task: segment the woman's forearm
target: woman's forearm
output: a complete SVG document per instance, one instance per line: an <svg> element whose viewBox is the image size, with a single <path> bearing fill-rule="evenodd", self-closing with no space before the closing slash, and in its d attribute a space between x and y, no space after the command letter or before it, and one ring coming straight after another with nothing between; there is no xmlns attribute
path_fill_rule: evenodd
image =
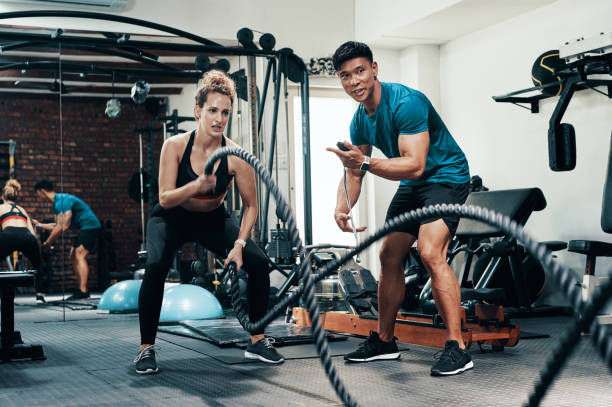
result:
<svg viewBox="0 0 612 407"><path fill-rule="evenodd" d="M179 205L183 203L189 199L198 192L196 182L192 181L182 187L162 192L160 192L159 197L159 201L160 205L164 208L171 208Z"/></svg>
<svg viewBox="0 0 612 407"><path fill-rule="evenodd" d="M244 206L244 209L242 217L242 221L240 227L240 231L237 239L247 240L249 237L252 229L255 223L257 217L257 213L258 209L257 206Z"/></svg>

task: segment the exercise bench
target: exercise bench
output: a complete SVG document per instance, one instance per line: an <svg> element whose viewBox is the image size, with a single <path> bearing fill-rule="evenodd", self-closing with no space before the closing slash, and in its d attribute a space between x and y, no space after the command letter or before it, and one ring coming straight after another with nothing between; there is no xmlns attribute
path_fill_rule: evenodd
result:
<svg viewBox="0 0 612 407"><path fill-rule="evenodd" d="M11 360L24 359L41 360L45 358L42 345L36 344L28 345L23 343L20 332L14 330L14 308L15 288L33 286L36 271L16 271L0 272L0 290L1 294L0 311L0 324L1 328L0 335L1 339L0 356L0 362L10 362Z"/></svg>

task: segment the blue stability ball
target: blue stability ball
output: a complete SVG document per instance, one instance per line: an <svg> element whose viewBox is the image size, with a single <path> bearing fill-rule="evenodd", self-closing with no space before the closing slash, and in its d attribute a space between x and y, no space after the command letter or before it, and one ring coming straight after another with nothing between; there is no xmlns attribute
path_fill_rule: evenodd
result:
<svg viewBox="0 0 612 407"><path fill-rule="evenodd" d="M135 280L123 280L107 288L100 298L98 305L98 309L103 310L107 310L112 313L119 313L138 312L138 298L141 285L141 281Z"/></svg>
<svg viewBox="0 0 612 407"><path fill-rule="evenodd" d="M205 289L199 286L188 284L181 284L165 289L160 317L160 321L175 321L195 319L206 319L219 318L223 316L222 308L216 297L211 293Z"/></svg>

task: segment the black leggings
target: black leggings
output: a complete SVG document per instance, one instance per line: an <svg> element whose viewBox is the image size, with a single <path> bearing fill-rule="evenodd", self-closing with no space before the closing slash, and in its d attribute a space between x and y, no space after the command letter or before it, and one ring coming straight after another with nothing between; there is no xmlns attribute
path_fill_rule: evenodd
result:
<svg viewBox="0 0 612 407"><path fill-rule="evenodd" d="M141 337L141 344L154 344L158 326L164 289L164 282L169 271L175 251L187 242L196 242L220 257L225 257L228 251L232 249L239 233L239 229L229 216L223 205L210 212L193 212L177 207L168 210L164 209L158 204L154 209L147 224L146 237L147 259L145 273L139 295L139 314ZM247 292L250 321L257 321L266 313L268 305L268 296L270 287L269 266L266 256L256 244L249 239L243 251L243 268L248 275ZM253 334L263 334L263 327L260 331Z"/></svg>
<svg viewBox="0 0 612 407"><path fill-rule="evenodd" d="M40 272L41 258L40 246L36 237L25 227L19 227L9 226L0 231L0 259L4 259L14 251L20 251L31 261L33 269L34 269Z"/></svg>

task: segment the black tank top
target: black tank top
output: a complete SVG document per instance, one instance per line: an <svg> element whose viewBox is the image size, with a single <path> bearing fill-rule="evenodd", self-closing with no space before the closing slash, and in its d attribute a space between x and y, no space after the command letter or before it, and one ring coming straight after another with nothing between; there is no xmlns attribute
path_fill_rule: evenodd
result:
<svg viewBox="0 0 612 407"><path fill-rule="evenodd" d="M223 195L228 189L233 176L229 176L227 156L223 156L215 173L216 179L216 183L215 188L202 194L197 194L193 196L193 198L200 199L215 199ZM176 186L178 188L198 178L198 174L194 172L190 161L190 157L195 136L195 129L191 134L180 163L179 166L177 175ZM222 136L222 147L226 146L225 137Z"/></svg>
<svg viewBox="0 0 612 407"><path fill-rule="evenodd" d="M20 218L21 219L27 222L27 218L23 213L17 206L15 203L12 203L9 211L2 215L0 215L0 225L4 224L4 222L10 219Z"/></svg>

